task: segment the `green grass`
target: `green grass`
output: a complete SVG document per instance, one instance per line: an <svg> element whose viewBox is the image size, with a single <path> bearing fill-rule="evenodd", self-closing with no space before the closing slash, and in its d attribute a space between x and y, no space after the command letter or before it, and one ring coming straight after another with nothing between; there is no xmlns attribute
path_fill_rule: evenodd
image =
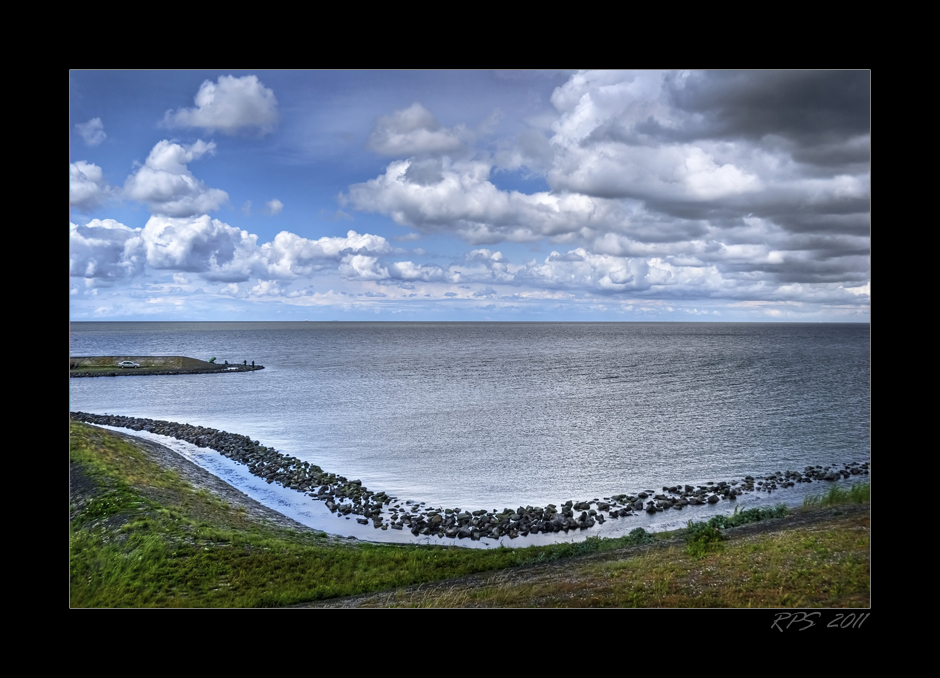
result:
<svg viewBox="0 0 940 678"><path fill-rule="evenodd" d="M866 607L870 605L870 562L869 521L867 515L841 516L826 524L825 529L814 526L721 541L721 548L691 554L688 549L670 544L646 550L640 554L611 552L608 558L567 561L564 566L525 576L523 572L508 572L491 576L477 586L455 585L392 592L368 604L385 607L614 607L719 608Z"/></svg>
<svg viewBox="0 0 940 678"><path fill-rule="evenodd" d="M825 494L808 497L804 500L804 507L809 508L838 506L851 503L858 504L870 502L870 480L862 483L855 483L848 489L838 486L832 486Z"/></svg>
<svg viewBox="0 0 940 678"><path fill-rule="evenodd" d="M210 606L233 607L279 606L390 589L618 548L653 538L641 530L619 539L590 538L580 543L525 548L469 549L456 547L359 543L329 539L323 532L296 532L257 523L206 492L195 490L173 473L160 469L138 448L101 429L72 422L70 460L97 488L92 498L72 507L70 542L71 602L74 607Z"/></svg>
<svg viewBox="0 0 940 678"><path fill-rule="evenodd" d="M139 448L102 429L73 422L69 446L73 482L70 509L70 599L72 607L274 607L377 592L381 605L426 607L441 606L668 606L823 606L868 605L870 572L867 518L834 517L832 527L765 536L743 543L713 537L729 525L771 517L775 509L755 509L713 519L702 528L690 527L686 548L660 545L675 534L652 535L639 528L619 539L592 537L580 542L523 548L471 549L441 546L371 544L331 538L319 531L293 531L258 522L207 492L196 490L174 473L160 468ZM474 573L488 573L482 585L434 584ZM514 574L546 570L548 578L513 582ZM699 534L701 547L693 553L688 546ZM637 544L652 544L637 556Z"/></svg>
<svg viewBox="0 0 940 678"><path fill-rule="evenodd" d="M687 545L687 554L697 558L702 558L708 553L718 551L721 547L720 542L724 540L724 535L719 531L725 529L786 516L789 512L785 505L779 504L771 508L756 508L740 510L736 507L734 513L730 516L718 515L714 516L706 522L699 522L695 523L690 520L684 534Z"/></svg>

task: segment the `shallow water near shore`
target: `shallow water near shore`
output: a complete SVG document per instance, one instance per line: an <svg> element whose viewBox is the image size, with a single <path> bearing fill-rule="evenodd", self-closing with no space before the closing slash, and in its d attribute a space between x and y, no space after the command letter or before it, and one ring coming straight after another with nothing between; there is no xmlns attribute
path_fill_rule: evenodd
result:
<svg viewBox="0 0 940 678"><path fill-rule="evenodd" d="M71 355L175 355L264 364L266 369L254 373L70 380L70 409L185 422L244 434L278 450L406 500L424 502L427 508L491 509L597 499L678 484L703 484L819 465L870 461L870 354L868 325L661 323L73 323ZM635 528L672 529L735 507L724 500L717 505L617 519L578 533L501 540L509 546L624 534ZM319 501L282 488L261 502L312 516L299 521L325 531L381 541L418 541L408 532L382 531L331 515ZM785 491L746 494L736 502L741 508L778 503L800 504L805 493L824 493L829 483L809 483ZM270 493L272 487L218 454L190 446L206 464L211 456L235 468L217 472L240 488L251 479Z"/></svg>
<svg viewBox="0 0 940 678"><path fill-rule="evenodd" d="M211 450L166 436L109 426L103 428L146 439L166 446L191 462L205 469L258 502L310 528L363 541L452 545L474 548L521 547L579 541L592 536L621 537L640 527L650 532L670 531L686 527L688 521L706 521L714 515L729 514L736 510L783 504L791 508L801 506L805 497L825 493L832 486L848 487L867 478L858 477L832 482L818 482L770 492L756 492L743 495L733 502L687 507L681 511L670 510L655 514L639 513L633 516L610 520L589 529L549 534L533 534L512 538L505 536L499 539L486 537L476 540L432 536L416 537L406 530L382 530L355 522L356 515L346 517L333 515L322 502L252 475L247 468Z"/></svg>

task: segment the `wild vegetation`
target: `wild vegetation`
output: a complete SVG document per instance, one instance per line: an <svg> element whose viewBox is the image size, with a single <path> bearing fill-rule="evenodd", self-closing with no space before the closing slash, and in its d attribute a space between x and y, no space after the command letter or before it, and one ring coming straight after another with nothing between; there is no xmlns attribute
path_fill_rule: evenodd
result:
<svg viewBox="0 0 940 678"><path fill-rule="evenodd" d="M869 591L869 534L867 510L833 514L827 507L825 520L723 540L736 526L780 517L786 510L771 509L743 511L702 527L691 523L684 536L646 533L641 527L620 539L589 538L579 543L527 548L472 549L418 545L381 545L337 539L318 531L285 529L253 518L243 509L186 483L178 474L160 466L140 447L96 427L72 422L70 444L70 600L72 607L255 607L312 604L398 606L680 606L868 606Z"/></svg>
<svg viewBox="0 0 940 678"><path fill-rule="evenodd" d="M804 507L809 508L838 506L852 503L857 504L870 503L870 482L854 483L850 488L845 488L838 486L833 486L824 494L807 497L804 503Z"/></svg>

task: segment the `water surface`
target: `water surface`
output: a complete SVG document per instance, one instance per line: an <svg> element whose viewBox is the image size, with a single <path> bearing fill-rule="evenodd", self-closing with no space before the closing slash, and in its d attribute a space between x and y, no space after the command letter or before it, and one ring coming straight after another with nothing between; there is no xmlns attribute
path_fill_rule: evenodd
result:
<svg viewBox="0 0 940 678"><path fill-rule="evenodd" d="M868 324L553 323L72 323L71 355L175 355L264 364L266 370L236 374L70 379L70 409L186 422L245 434L277 449L396 496L434 506L493 509L591 499L678 484L702 484L791 469L870 460L870 353ZM693 515L687 511L608 522L603 531L684 524ZM793 491L744 498L743 504L802 501L800 492L825 490L816 483ZM349 523L343 529L364 538L388 538L388 534ZM340 521L329 515L327 531L339 531Z"/></svg>

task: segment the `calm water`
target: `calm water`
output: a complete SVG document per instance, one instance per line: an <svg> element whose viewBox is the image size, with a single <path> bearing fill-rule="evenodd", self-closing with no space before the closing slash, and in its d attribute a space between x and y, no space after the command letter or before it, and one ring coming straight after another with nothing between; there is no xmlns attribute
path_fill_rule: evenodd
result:
<svg viewBox="0 0 940 678"><path fill-rule="evenodd" d="M74 379L70 381L70 409L186 422L240 433L376 489L433 506L491 509L599 498L681 483L693 484L870 459L870 328L868 324L486 323L72 323L70 355L179 355L230 362L256 361L267 368L255 373L187 376ZM687 511L615 521L581 535L612 533L637 527L673 527L698 517ZM369 538L407 538L340 521L313 508L318 528ZM768 496L748 495L742 503L799 503L801 495L791 489ZM697 511L730 510L725 503ZM811 483L800 490L823 491L823 486Z"/></svg>

